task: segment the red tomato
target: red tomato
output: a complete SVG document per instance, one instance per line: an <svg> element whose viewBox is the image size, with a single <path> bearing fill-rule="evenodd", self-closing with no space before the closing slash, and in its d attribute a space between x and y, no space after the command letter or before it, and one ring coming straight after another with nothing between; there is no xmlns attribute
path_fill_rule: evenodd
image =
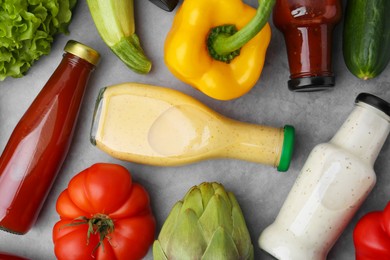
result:
<svg viewBox="0 0 390 260"><path fill-rule="evenodd" d="M106 259L143 259L154 240L156 223L151 210L148 192L140 185L132 182L131 176L128 170L120 165L99 163L88 168L73 177L69 184L67 189L62 192L57 200L56 209L61 219L53 228L53 238L55 255L59 260L66 259L72 260L85 259L101 260Z"/></svg>

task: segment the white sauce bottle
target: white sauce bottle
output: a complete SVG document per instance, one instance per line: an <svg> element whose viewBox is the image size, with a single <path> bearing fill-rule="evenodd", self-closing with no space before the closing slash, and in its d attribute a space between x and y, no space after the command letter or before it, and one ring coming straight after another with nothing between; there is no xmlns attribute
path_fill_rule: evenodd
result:
<svg viewBox="0 0 390 260"><path fill-rule="evenodd" d="M375 185L376 177L373 167L375 161L390 131L390 103L368 93L360 93L356 99L356 106L341 128L329 142L317 145L310 154L275 221L261 233L258 246L276 258L296 260L325 259L329 251L341 234L357 210Z"/></svg>

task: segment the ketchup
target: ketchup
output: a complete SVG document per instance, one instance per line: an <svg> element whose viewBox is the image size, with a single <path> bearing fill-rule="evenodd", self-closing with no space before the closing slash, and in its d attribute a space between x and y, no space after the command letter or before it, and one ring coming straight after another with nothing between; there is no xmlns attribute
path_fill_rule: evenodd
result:
<svg viewBox="0 0 390 260"><path fill-rule="evenodd" d="M57 175L69 149L80 107L88 79L99 59L99 53L89 47L74 41L69 41L65 47L65 53L61 62L53 74L20 120L13 132L0 158L0 229L17 234L25 234L35 222L52 185Z"/></svg>
<svg viewBox="0 0 390 260"><path fill-rule="evenodd" d="M29 259L25 258L15 255L3 252L0 252L0 260L27 260Z"/></svg>
<svg viewBox="0 0 390 260"><path fill-rule="evenodd" d="M330 89L335 85L335 79L332 70L332 35L334 27L341 20L341 5L340 0L277 0L275 6L273 16L274 25L284 34L288 57L290 72L290 79L288 83L289 89L293 91L314 91Z"/></svg>

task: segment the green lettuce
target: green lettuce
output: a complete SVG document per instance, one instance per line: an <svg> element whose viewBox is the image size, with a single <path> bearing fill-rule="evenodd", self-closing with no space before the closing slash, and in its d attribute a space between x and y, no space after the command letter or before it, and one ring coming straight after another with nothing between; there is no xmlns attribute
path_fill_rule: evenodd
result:
<svg viewBox="0 0 390 260"><path fill-rule="evenodd" d="M0 79L1 81L10 76L16 78L21 77L26 73L33 63L43 55L49 54L53 40L54 35L60 33L68 34L68 26L71 20L72 14L72 10L78 0L0 0Z"/></svg>

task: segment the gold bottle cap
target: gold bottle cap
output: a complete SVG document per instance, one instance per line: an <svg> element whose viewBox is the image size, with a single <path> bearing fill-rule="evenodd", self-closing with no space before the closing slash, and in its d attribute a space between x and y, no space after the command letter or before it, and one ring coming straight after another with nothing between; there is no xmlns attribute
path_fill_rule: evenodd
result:
<svg viewBox="0 0 390 260"><path fill-rule="evenodd" d="M85 60L93 65L97 65L100 59L100 54L95 50L90 47L78 42L73 40L69 40L66 45L64 49L64 51L72 54L81 58Z"/></svg>

